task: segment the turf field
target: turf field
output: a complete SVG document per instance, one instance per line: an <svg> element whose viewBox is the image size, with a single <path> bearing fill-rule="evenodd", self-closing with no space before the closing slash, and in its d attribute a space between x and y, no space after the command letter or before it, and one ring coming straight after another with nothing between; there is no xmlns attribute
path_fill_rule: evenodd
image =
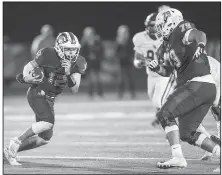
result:
<svg viewBox="0 0 222 175"><path fill-rule="evenodd" d="M109 93L102 99L89 100L86 94L78 94L75 96L68 94L63 95L57 98L55 107L56 119L54 130L54 135L49 144L43 147L37 149L19 153L19 159L23 166L12 167L4 162L4 174L101 174L168 174L176 174L180 173L185 174L210 174L218 166L219 162L216 158L211 161L205 162L199 160L205 152L196 147L193 147L185 143L181 144L188 163L188 167L184 169L169 169L165 170L156 168L156 162L167 159L171 156L170 149L166 141L163 130L159 128L152 128L151 123L154 118L155 110L151 105L151 103L147 98L145 93L138 94L137 99L132 100L127 96L122 100L118 100L115 94ZM34 120L34 116L32 111L29 107L24 94L24 96L10 96L4 97L4 145L8 144L11 137L17 136L25 129L31 125ZM216 134L216 125L210 113L204 120L204 125L210 133Z"/></svg>

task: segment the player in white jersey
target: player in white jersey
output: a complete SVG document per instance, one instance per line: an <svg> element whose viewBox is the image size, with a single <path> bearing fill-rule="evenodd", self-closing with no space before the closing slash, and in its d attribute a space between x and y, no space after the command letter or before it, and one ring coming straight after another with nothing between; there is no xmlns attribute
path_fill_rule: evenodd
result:
<svg viewBox="0 0 222 175"><path fill-rule="evenodd" d="M208 133L202 125L199 126L198 130L203 133L210 138L216 142L220 145L220 125L221 119L220 112L221 108L220 103L220 67L220 62L213 58L214 57L208 56L208 60L209 60L211 74L215 83L217 92L216 94L216 98L211 109L212 114L216 120L217 128L218 134L217 132L217 137ZM213 155L209 152L205 152L205 155L200 159L203 160L210 160Z"/></svg>
<svg viewBox="0 0 222 175"><path fill-rule="evenodd" d="M152 14L148 15L144 23L145 25L145 31L140 32L135 34L133 38L134 48L135 54L134 61L134 65L136 68L140 68L144 66L146 67L147 79L147 83L148 95L151 100L153 105L157 108L157 112L162 105L164 100L164 98L168 95L166 95L169 91L170 90L166 87L168 86L172 83L171 78L167 77L163 77L156 73L150 70L148 67L149 62L153 60L157 60L157 58L156 54L157 50L161 44L161 41L156 39L155 32L155 20L157 13L150 13ZM153 125L154 125L159 122L157 121L159 120L154 120Z"/></svg>

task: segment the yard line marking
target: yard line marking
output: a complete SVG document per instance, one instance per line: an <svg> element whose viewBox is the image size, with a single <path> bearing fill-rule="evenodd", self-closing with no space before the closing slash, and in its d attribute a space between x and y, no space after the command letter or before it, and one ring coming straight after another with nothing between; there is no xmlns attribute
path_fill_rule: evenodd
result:
<svg viewBox="0 0 222 175"><path fill-rule="evenodd" d="M59 135L60 137L63 136L94 136L98 137L115 136L126 136L131 135L129 136L148 135L154 135L154 134L159 136L160 135L164 134L165 133L160 130L145 130L137 131L139 130L134 131L130 130L129 131L125 130L113 131L108 132L106 131L77 131L73 130L72 132L68 131L60 131L57 129L54 130L54 135L57 136ZM22 132L19 130L10 130L8 131L4 131L4 135L9 134L16 134Z"/></svg>
<svg viewBox="0 0 222 175"><path fill-rule="evenodd" d="M85 159L92 160L155 160L164 159L162 160L167 159L165 160L169 159L169 157L165 158L165 157L158 158L158 157L153 158L155 157L146 158L138 157L75 157L69 156L71 157L65 156L18 156L19 159L72 159L81 160ZM188 160L201 161L198 159L190 158L186 158L186 160ZM217 159L213 159L211 160L215 160Z"/></svg>
<svg viewBox="0 0 222 175"><path fill-rule="evenodd" d="M62 135L73 135L90 136L115 136L132 135L130 136L135 135L148 135L159 134L163 134L165 133L160 130L149 130L133 131L131 130L127 131L121 130L117 132L115 131L109 131L111 132L103 131L74 131L72 132L68 131L64 131L57 133L61 136ZM56 131L55 129L55 133L56 135Z"/></svg>
<svg viewBox="0 0 222 175"><path fill-rule="evenodd" d="M103 141L105 142L54 142L51 144L55 145L59 145L63 146L61 145L72 146L81 146L79 145L84 146L85 144L85 146L89 145L102 146L131 146L146 145L146 146L149 145L169 145L169 143L167 141L163 142L158 142L160 141L154 142L135 142L137 141L133 142L107 142Z"/></svg>
<svg viewBox="0 0 222 175"><path fill-rule="evenodd" d="M127 113L123 112L100 112L98 113L92 113L66 114L61 114L55 115L55 119L58 120L83 120L102 119L115 119L119 118L136 119L147 119L154 115L156 113L152 112L132 112ZM31 120L35 117L33 115L21 114L17 115L15 114L11 114L9 115L4 115L4 120L9 121L18 121L16 120L23 121Z"/></svg>

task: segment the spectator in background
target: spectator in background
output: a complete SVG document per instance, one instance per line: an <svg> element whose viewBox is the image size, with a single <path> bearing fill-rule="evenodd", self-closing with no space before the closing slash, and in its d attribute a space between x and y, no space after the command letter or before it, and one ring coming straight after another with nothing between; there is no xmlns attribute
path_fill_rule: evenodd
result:
<svg viewBox="0 0 222 175"><path fill-rule="evenodd" d="M86 27L83 32L83 34L81 42L81 55L84 56L88 64L88 67L86 72L86 76L88 80L89 86L88 93L91 98L93 97L95 92L97 91L97 94L102 98L104 94L103 92L103 88L101 78L101 64L103 57L103 49L101 41L100 36L98 35L93 27Z"/></svg>
<svg viewBox="0 0 222 175"><path fill-rule="evenodd" d="M166 5L162 5L158 7L158 13L161 11L171 8L170 6Z"/></svg>
<svg viewBox="0 0 222 175"><path fill-rule="evenodd" d="M54 32L54 30L52 26L48 24L46 24L42 26L41 30L41 34L35 37L32 43L31 48L31 52L32 58L36 55L37 51L42 48L47 47L54 45L55 41Z"/></svg>
<svg viewBox="0 0 222 175"><path fill-rule="evenodd" d="M118 96L119 98L123 98L124 93L125 89L125 80L128 85L130 90L132 100L133 99L135 98L135 92L133 76L133 71L132 73L133 67L133 45L132 41L130 37L130 34L128 26L124 25L122 25L118 27L116 41L117 45L116 56L119 61L120 67L120 80L118 86Z"/></svg>

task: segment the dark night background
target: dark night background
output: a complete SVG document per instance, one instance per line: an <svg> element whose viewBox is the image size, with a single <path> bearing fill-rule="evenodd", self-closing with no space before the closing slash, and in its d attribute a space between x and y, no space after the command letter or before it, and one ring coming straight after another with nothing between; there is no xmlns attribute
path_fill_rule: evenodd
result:
<svg viewBox="0 0 222 175"><path fill-rule="evenodd" d="M114 39L118 25L125 24L129 26L132 34L133 34L144 29L143 22L147 15L158 10L158 6L163 4L168 5L179 10L183 13L184 18L194 23L198 29L202 30L211 38L219 38L221 31L221 2L3 2L3 33L9 35L13 41L27 42L31 42L34 37L39 34L41 26L46 23L53 25L56 33L63 31L70 31L75 33L79 37L81 37L84 27L89 26L94 26L103 39Z"/></svg>

